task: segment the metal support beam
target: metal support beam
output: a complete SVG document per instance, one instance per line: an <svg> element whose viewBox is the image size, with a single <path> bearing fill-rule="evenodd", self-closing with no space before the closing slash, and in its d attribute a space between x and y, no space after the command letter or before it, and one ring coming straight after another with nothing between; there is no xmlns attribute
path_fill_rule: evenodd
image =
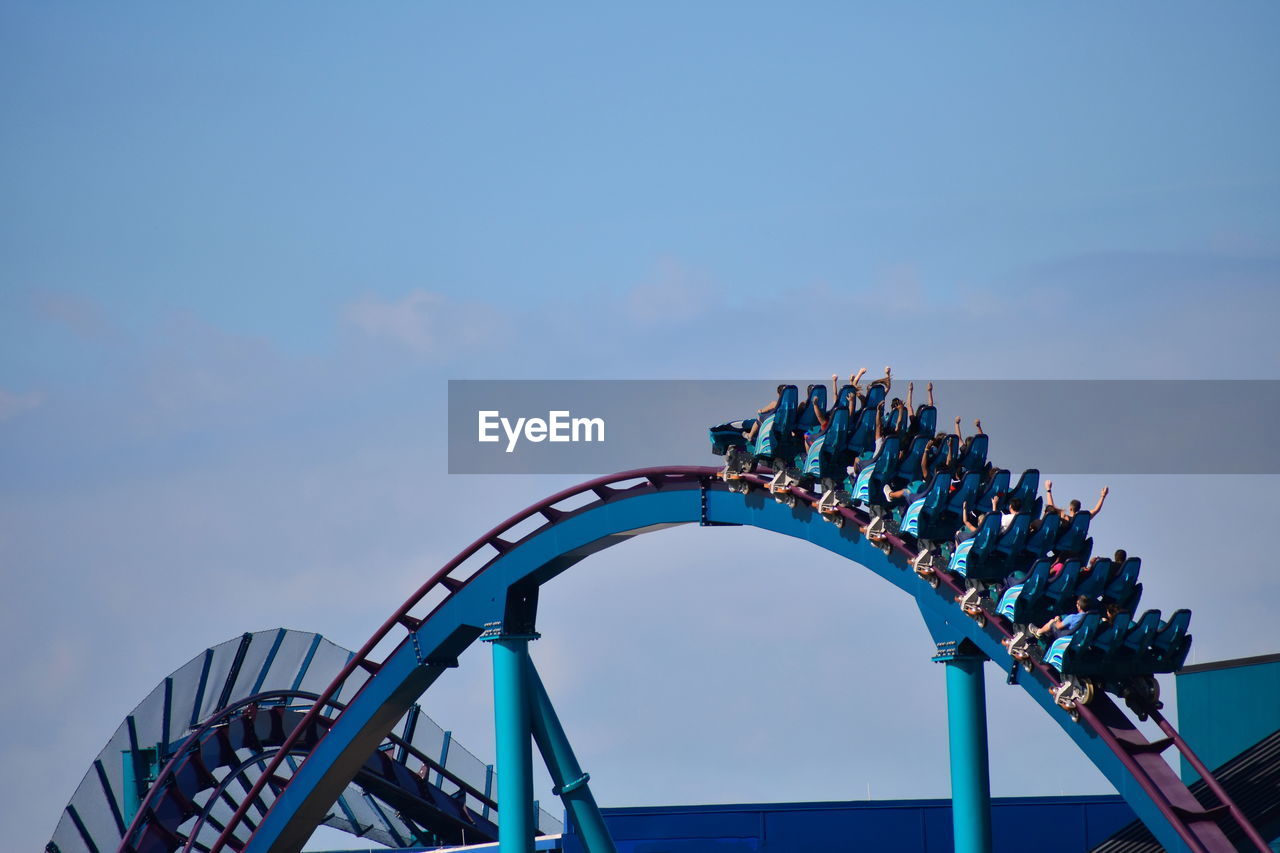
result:
<svg viewBox="0 0 1280 853"><path fill-rule="evenodd" d="M968 644L940 644L934 660L945 664L946 675L954 844L955 853L990 853L992 846L990 789L984 677L983 668L986 658L975 649L966 648Z"/></svg>
<svg viewBox="0 0 1280 853"><path fill-rule="evenodd" d="M533 810L533 795L528 644L537 634L506 634L499 625L481 637L492 644L498 799L499 853L534 853L535 817Z"/></svg>
<svg viewBox="0 0 1280 853"><path fill-rule="evenodd" d="M583 772L573 752L565 732L556 715L550 699L531 659L527 659L528 680L531 691L532 733L555 785L554 792L561 798L571 821L580 836L588 853L616 853L615 846L588 785L589 774Z"/></svg>

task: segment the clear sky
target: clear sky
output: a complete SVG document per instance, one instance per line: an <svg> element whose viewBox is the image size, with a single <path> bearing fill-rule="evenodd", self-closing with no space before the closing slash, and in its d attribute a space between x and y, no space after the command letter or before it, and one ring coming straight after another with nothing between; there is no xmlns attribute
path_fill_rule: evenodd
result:
<svg viewBox="0 0 1280 853"><path fill-rule="evenodd" d="M920 378L1278 378L1280 291L1280 8L1271 2L1028 4L701 3L491 5L280 3L86 5L9 0L0 7L0 626L5 650L0 708L0 822L15 849L39 849L91 759L130 708L163 676L211 643L276 625L315 631L355 648L420 580L494 522L568 482L557 478L446 478L442 407L447 378L824 377L866 365ZM900 713L938 708L944 694L927 635L906 600L859 568L750 531L676 531L612 550L547 587L536 655L603 804L947 795L945 740ZM1100 547L1142 554L1150 606L1193 606L1198 660L1271 652L1280 587L1259 552L1278 478L1061 477L1063 495L1114 491L1095 529ZM990 673L995 793L1105 792L1105 783L1026 698ZM479 755L492 755L485 654L474 651L427 699L427 711ZM1007 739L1045 741L1035 767ZM1222 494L1237 503L1205 513Z"/></svg>

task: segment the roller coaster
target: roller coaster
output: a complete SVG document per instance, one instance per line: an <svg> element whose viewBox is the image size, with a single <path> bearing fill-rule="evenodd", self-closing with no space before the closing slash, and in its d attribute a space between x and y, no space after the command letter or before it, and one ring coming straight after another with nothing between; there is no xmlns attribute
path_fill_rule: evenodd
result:
<svg viewBox="0 0 1280 853"><path fill-rule="evenodd" d="M559 830L532 802L532 743L538 746L575 832L592 853L616 849L531 657L540 586L596 552L676 525L749 526L805 541L866 567L914 599L946 668L956 850L991 850L983 662L995 660L1111 782L1164 849L1203 852L1269 848L1245 813L1163 715L1155 674L1179 670L1190 646L1189 611L1132 616L1141 594L1136 557L1117 564L1090 559L1089 511L1046 515L1037 528L1039 472L1026 471L1017 482L987 461L988 438L938 434L932 404L908 413L891 435L883 427L885 386L873 384L866 394L839 388L830 415L809 423L807 412L825 410L825 388L812 386L802 408L796 386L780 386L776 402L760 420L713 426L710 441L726 465L653 467L593 479L543 499L492 528L432 575L353 653L329 650L327 667L316 666L317 634L250 635L197 659L164 682L116 734L67 807L47 851L58 853L115 849L124 853L300 851L317 826L326 822L398 846L436 846L498 840L502 851L532 851L537 834ZM435 736L423 747L419 698L477 639L492 644L497 771L478 762L465 774L448 760L449 737ZM1089 613L1071 634L1042 647L1031 629L1082 595L1118 605L1112 619ZM1172 747L1201 775L1210 805L1195 796L1162 756ZM967 507L990 505L993 510L964 538ZM1149 741L1132 718L1152 721L1164 736ZM929 475L929 460L941 453L953 462ZM123 770L106 766L112 751L129 756Z"/></svg>

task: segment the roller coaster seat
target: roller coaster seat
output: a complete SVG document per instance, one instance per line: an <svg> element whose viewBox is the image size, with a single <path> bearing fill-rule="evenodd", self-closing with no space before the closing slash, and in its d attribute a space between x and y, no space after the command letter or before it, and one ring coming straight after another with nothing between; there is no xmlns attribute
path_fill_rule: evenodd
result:
<svg viewBox="0 0 1280 853"><path fill-rule="evenodd" d="M927 404L923 404L918 407L916 412L912 417L910 431L914 436L922 436L928 439L935 436L937 425L937 411L935 407Z"/></svg>
<svg viewBox="0 0 1280 853"><path fill-rule="evenodd" d="M799 411L796 418L796 428L803 431L811 429L819 425L818 419L814 409L815 402L822 411L826 411L827 390L825 385L815 384L809 390L807 397Z"/></svg>
<svg viewBox="0 0 1280 853"><path fill-rule="evenodd" d="M990 575L990 567L993 562L990 557L1000 538L1000 518L998 514L990 513L984 519L977 532L971 537L957 544L949 562L948 570L964 577L978 580L1002 577L1004 572Z"/></svg>
<svg viewBox="0 0 1280 853"><path fill-rule="evenodd" d="M896 437L890 436L883 439L879 450L859 473L852 491L853 499L875 506L883 506L888 503L883 491L896 471L899 443Z"/></svg>
<svg viewBox="0 0 1280 853"><path fill-rule="evenodd" d="M967 449L965 449L960 465L967 471L980 471L986 464L989 440L986 434L976 434L970 437Z"/></svg>
<svg viewBox="0 0 1280 853"><path fill-rule="evenodd" d="M879 405L886 400L888 391L884 384L878 381L873 381L868 388L865 396L864 407L874 412Z"/></svg>
<svg viewBox="0 0 1280 853"><path fill-rule="evenodd" d="M1039 516L1040 510L1032 507L1037 501L1039 482L1039 469L1028 469L1023 472L1015 485L1006 492L1005 504L1015 498L1019 500L1024 511L1032 513L1034 517Z"/></svg>
<svg viewBox="0 0 1280 853"><path fill-rule="evenodd" d="M908 450L903 456L898 465L895 480L902 484L923 479L921 471L921 464L929 439L922 436L918 436L912 440Z"/></svg>
<svg viewBox="0 0 1280 853"><path fill-rule="evenodd" d="M1129 557L1119 568L1102 592L1103 600L1117 603L1121 605L1122 609L1132 609L1124 606L1137 585L1141 564L1141 559L1137 557Z"/></svg>
<svg viewBox="0 0 1280 853"><path fill-rule="evenodd" d="M1100 600L1110 580L1112 569L1112 562L1110 558L1099 558L1087 571L1082 566L1081 577L1077 583L1076 594L1084 596L1096 601Z"/></svg>
<svg viewBox="0 0 1280 853"><path fill-rule="evenodd" d="M1064 674L1075 674L1075 664L1082 654L1092 643L1101 628L1100 614L1088 612L1073 633L1053 639L1044 657L1044 662L1052 666Z"/></svg>
<svg viewBox="0 0 1280 853"><path fill-rule="evenodd" d="M1041 560L1035 563L1018 593L1009 601L1007 614L1003 609L1005 603L1001 601L1002 613L1015 624L1030 624L1034 622L1044 622L1038 618L1050 584L1049 576L1051 561Z"/></svg>
<svg viewBox="0 0 1280 853"><path fill-rule="evenodd" d="M713 455L724 456L730 448L746 449L747 443L745 435L755 423L755 419L748 419L712 426L708 431Z"/></svg>
<svg viewBox="0 0 1280 853"><path fill-rule="evenodd" d="M832 480L839 482L844 479L846 466L850 457L847 445L849 422L849 414L846 409L836 408L832 413L827 428L813 440L807 452L803 468L804 476Z"/></svg>
<svg viewBox="0 0 1280 853"><path fill-rule="evenodd" d="M1054 553L1071 556L1079 554L1083 552L1091 518L1091 512L1087 510L1081 510L1076 512L1059 536L1053 547Z"/></svg>
<svg viewBox="0 0 1280 853"><path fill-rule="evenodd" d="M975 497L980 484L980 475L975 472L967 472L959 485L951 494L944 511L948 514L959 518L966 503L974 511L981 509L976 505Z"/></svg>
<svg viewBox="0 0 1280 853"><path fill-rule="evenodd" d="M849 449L855 456L861 456L869 452L874 448L875 434L875 410L863 408L856 413L850 427L850 434L848 440Z"/></svg>
<svg viewBox="0 0 1280 853"><path fill-rule="evenodd" d="M1050 584L1049 588L1046 593L1046 603L1052 613L1058 613L1067 612L1076 595L1076 588L1082 564L1077 560L1069 560Z"/></svg>
<svg viewBox="0 0 1280 853"><path fill-rule="evenodd" d="M1010 472L1004 469L996 469L982 486L975 505L983 511L988 511L991 507L993 498L1007 494L1009 488Z"/></svg>
<svg viewBox="0 0 1280 853"><path fill-rule="evenodd" d="M950 476L943 471L933 476L923 497L919 497L909 506L903 520L902 531L922 539L937 540L950 539L954 534L959 522L958 518L954 518L949 522L943 516L949 496Z"/></svg>
<svg viewBox="0 0 1280 853"><path fill-rule="evenodd" d="M772 411L764 415L755 439L749 450L756 459L767 461L777 458L789 458L795 455L797 446L803 447L802 443L795 435L798 391L795 385L785 385L779 395L776 408Z"/></svg>
<svg viewBox="0 0 1280 853"><path fill-rule="evenodd" d="M1054 512L1042 519L1041 524L1034 533L1030 535L1024 547L1024 551L1034 559L1045 557L1051 549L1059 534L1061 526L1061 517Z"/></svg>
<svg viewBox="0 0 1280 853"><path fill-rule="evenodd" d="M1188 633L1191 610L1179 609L1159 628L1151 647L1151 672L1156 673L1175 673L1183 667L1190 648L1191 637Z"/></svg>

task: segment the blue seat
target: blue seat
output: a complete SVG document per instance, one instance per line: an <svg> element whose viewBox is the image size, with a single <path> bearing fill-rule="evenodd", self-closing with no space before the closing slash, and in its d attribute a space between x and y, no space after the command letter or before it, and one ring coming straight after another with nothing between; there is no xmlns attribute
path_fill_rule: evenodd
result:
<svg viewBox="0 0 1280 853"><path fill-rule="evenodd" d="M937 422L937 411L935 407L927 404L922 404L917 409L916 413L912 417L910 431L912 435L932 438L936 434Z"/></svg>
<svg viewBox="0 0 1280 853"><path fill-rule="evenodd" d="M1031 562L1021 559L1029 536L1031 516L1024 513L1018 513L1014 518L1007 529L1002 535L995 549L995 553L1000 559L1007 570L1023 567Z"/></svg>
<svg viewBox="0 0 1280 853"><path fill-rule="evenodd" d="M1108 662L1108 674L1118 677L1125 677L1138 674L1150 674L1144 671L1144 662L1149 661L1150 649L1161 625L1159 610L1148 610L1128 631Z"/></svg>
<svg viewBox="0 0 1280 853"><path fill-rule="evenodd" d="M1110 558L1099 558L1088 572L1082 571L1082 578L1077 583L1076 594L1086 596L1095 601L1101 599L1109 582L1112 569L1112 562Z"/></svg>
<svg viewBox="0 0 1280 853"><path fill-rule="evenodd" d="M1052 642L1044 657L1044 662L1054 667L1063 674L1086 674L1076 672L1076 666L1101 629L1100 614L1088 613L1072 634L1057 638ZM1087 659L1084 663L1087 669Z"/></svg>
<svg viewBox="0 0 1280 853"><path fill-rule="evenodd" d="M909 447L900 460L895 479L903 484L923 480L921 465L929 439L923 436L918 436L911 442Z"/></svg>
<svg viewBox="0 0 1280 853"><path fill-rule="evenodd" d="M880 450L860 472L851 492L855 502L860 502L879 507L887 506L888 500L884 494L884 488L895 475L897 466L899 443L896 437L891 436L884 439Z"/></svg>
<svg viewBox="0 0 1280 853"><path fill-rule="evenodd" d="M1150 667L1152 673L1172 673L1182 669L1190 649L1191 637L1188 633L1191 611L1186 609L1178 609L1170 618L1167 623L1163 623L1158 630L1152 644Z"/></svg>
<svg viewBox="0 0 1280 853"><path fill-rule="evenodd" d="M881 402L884 402L887 397L887 390L882 383L873 382L868 388L866 392L864 403L865 408L875 411Z"/></svg>
<svg viewBox="0 0 1280 853"><path fill-rule="evenodd" d="M1015 498L1019 499L1023 511L1038 517L1040 513L1039 509L1033 507L1037 500L1039 481L1039 471L1035 469L1028 469L1023 472L1015 485L1007 491L1005 503Z"/></svg>
<svg viewBox="0 0 1280 853"><path fill-rule="evenodd" d="M730 448L746 449L747 443L744 433L750 430L755 423L755 419L733 422L710 427L708 431L712 451L714 455L724 456Z"/></svg>
<svg viewBox="0 0 1280 853"><path fill-rule="evenodd" d="M990 557L1000 539L1000 517L995 514L988 514L975 535L959 543L949 561L948 570L967 578L985 579ZM992 579L1002 577L1004 573L992 575Z"/></svg>
<svg viewBox="0 0 1280 853"><path fill-rule="evenodd" d="M768 462L774 459L789 460L796 455L797 449L803 450L803 441L795 435L796 421L798 415L797 388L793 385L786 385L779 395L776 408L764 416L754 442L749 450L756 459Z"/></svg>
<svg viewBox="0 0 1280 853"><path fill-rule="evenodd" d="M847 466L851 458L847 444L849 424L849 414L847 409L836 408L832 413L826 430L815 438L808 450L802 472L806 477L831 480L840 483L845 479Z"/></svg>
<svg viewBox="0 0 1280 853"><path fill-rule="evenodd" d="M1119 613L1112 624L1100 627L1087 646L1073 653L1072 674L1098 676L1104 676L1113 667L1111 663L1132 625L1131 615L1127 613Z"/></svg>
<svg viewBox="0 0 1280 853"><path fill-rule="evenodd" d="M1125 606L1125 604L1138 584L1138 580L1141 564L1141 559L1137 557L1130 557L1122 564L1108 583L1102 594L1103 600L1117 603L1121 605L1122 609L1133 609Z"/></svg>
<svg viewBox="0 0 1280 853"><path fill-rule="evenodd" d="M1047 556L1053 545L1056 541L1060 532L1061 518L1055 512L1042 520L1040 525L1036 532L1030 535L1024 547L1024 552L1033 559L1037 559Z"/></svg>
<svg viewBox="0 0 1280 853"><path fill-rule="evenodd" d="M856 413L851 424L848 445L851 452L857 457L874 449L875 433L875 410L863 408Z"/></svg>
<svg viewBox="0 0 1280 853"><path fill-rule="evenodd" d="M946 513L959 518L965 503L972 508L977 509L975 498L980 484L980 476L975 472L970 472L965 475L957 489L951 495L946 507Z"/></svg>
<svg viewBox="0 0 1280 853"><path fill-rule="evenodd" d="M924 496L918 498L908 506L901 527L901 531L921 539L936 540L948 539L955 534L955 524L946 524L942 517L949 495L950 476L945 473L938 473L931 478Z"/></svg>
<svg viewBox="0 0 1280 853"><path fill-rule="evenodd" d="M998 495L1007 494L1010 480L1010 471L1003 469L996 469L983 485L977 499L976 506L982 511L987 511L991 509L992 499Z"/></svg>
<svg viewBox="0 0 1280 853"><path fill-rule="evenodd" d="M1083 552L1091 518L1091 513L1087 510L1080 510L1073 516L1054 544L1053 549L1054 553L1060 555L1075 555Z"/></svg>
<svg viewBox="0 0 1280 853"><path fill-rule="evenodd" d="M1066 562L1063 568L1051 583L1046 595L1046 599L1051 613L1061 613L1074 611L1074 601L1081 568L1081 563L1077 560L1071 560Z"/></svg>
<svg viewBox="0 0 1280 853"><path fill-rule="evenodd" d="M977 434L971 437L969 445L962 458L961 465L966 471L978 471L986 466L989 438L984 434Z"/></svg>
<svg viewBox="0 0 1280 853"><path fill-rule="evenodd" d="M843 408L847 411L851 408L849 404L851 398L853 398L853 408L856 413L857 405L856 392L853 385L846 384L840 387L832 403L829 414L833 414L835 410Z"/></svg>
<svg viewBox="0 0 1280 853"><path fill-rule="evenodd" d="M953 461L959 458L960 443L958 437L954 434L947 433L942 436L943 442L934 449L933 454L930 459L931 464L935 465L943 461L949 456Z"/></svg>
<svg viewBox="0 0 1280 853"><path fill-rule="evenodd" d="M825 413L826 409L826 385L817 384L810 387L807 397L796 418L796 428L803 432L820 425L814 409L814 403Z"/></svg>
<svg viewBox="0 0 1280 853"><path fill-rule="evenodd" d="M1024 625L1033 623L1040 624L1048 617L1039 618L1044 609L1043 605L1050 584L1049 573L1052 563L1047 560L1041 560L1034 564L1016 596L1010 596L1008 591L999 606L1000 612L1013 623Z"/></svg>

